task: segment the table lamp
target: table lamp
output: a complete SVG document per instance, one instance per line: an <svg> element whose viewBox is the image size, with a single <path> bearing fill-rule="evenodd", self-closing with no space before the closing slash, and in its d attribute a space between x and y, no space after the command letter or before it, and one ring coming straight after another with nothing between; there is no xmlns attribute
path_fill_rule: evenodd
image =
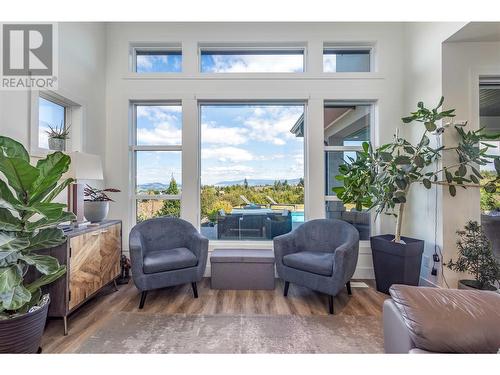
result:
<svg viewBox="0 0 500 375"><path fill-rule="evenodd" d="M63 175L62 179L72 178L76 181L68 186L68 206L75 215L76 217L76 227L77 227L84 222L84 190L85 184L81 183L84 180L103 180L103 173L102 164L100 156L76 151L68 154L71 158L71 162L69 170Z"/></svg>

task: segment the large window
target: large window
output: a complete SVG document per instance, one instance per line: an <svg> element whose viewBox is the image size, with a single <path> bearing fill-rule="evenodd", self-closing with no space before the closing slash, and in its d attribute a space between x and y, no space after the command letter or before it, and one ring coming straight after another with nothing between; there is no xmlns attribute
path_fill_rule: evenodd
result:
<svg viewBox="0 0 500 375"><path fill-rule="evenodd" d="M341 164L348 163L356 158L356 151L362 150L362 143L370 140L370 128L372 116L372 106L368 104L354 104L338 102L339 103L325 103L324 110L324 137L326 185L325 183L326 217L344 220L354 225L359 231L361 240L368 240L370 236L370 229L371 221L370 214L367 210L357 211L353 205L344 205L335 195L332 188L341 184L335 177Z"/></svg>
<svg viewBox="0 0 500 375"><path fill-rule="evenodd" d="M302 48L234 48L201 48L201 55L200 68L202 73L269 73L304 72L304 49Z"/></svg>
<svg viewBox="0 0 500 375"><path fill-rule="evenodd" d="M135 103L133 107L134 125L134 136L132 149L135 178L136 220L140 221L154 217L163 216L180 216L180 199L182 187L181 160L182 134L182 106L178 103Z"/></svg>
<svg viewBox="0 0 500 375"><path fill-rule="evenodd" d="M323 68L324 72L371 72L371 48L350 48L344 47L340 48L330 47L325 47L323 53Z"/></svg>
<svg viewBox="0 0 500 375"><path fill-rule="evenodd" d="M500 134L500 78L489 82L485 82L480 85L479 95L480 103L480 125L486 133L493 135ZM491 223L500 221L500 194L498 191L494 193L488 193L483 187L480 192L481 196L481 221L486 231L495 230L496 226ZM481 174L484 178L483 183L487 180L491 180L496 174L496 170L493 161L485 165L480 167ZM485 143L495 147L488 150L488 155L493 155L500 156L500 141L485 139Z"/></svg>
<svg viewBox="0 0 500 375"><path fill-rule="evenodd" d="M304 171L303 104L231 103L213 104L215 103L200 104L201 128L201 232L210 239L227 240L270 240L275 236L289 232L304 221Z"/></svg>
<svg viewBox="0 0 500 375"><path fill-rule="evenodd" d="M134 48L134 63L133 70L138 73L180 73L182 70L182 53L180 49L176 48Z"/></svg>
<svg viewBox="0 0 500 375"><path fill-rule="evenodd" d="M49 136L54 134L54 132L58 133L62 133L70 129L67 129L66 118L66 107L58 102L40 96L39 99L38 117L39 121L38 126L38 148L43 149L58 149L60 142L64 151L66 147L66 139L58 140L60 139L51 140L49 146Z"/></svg>

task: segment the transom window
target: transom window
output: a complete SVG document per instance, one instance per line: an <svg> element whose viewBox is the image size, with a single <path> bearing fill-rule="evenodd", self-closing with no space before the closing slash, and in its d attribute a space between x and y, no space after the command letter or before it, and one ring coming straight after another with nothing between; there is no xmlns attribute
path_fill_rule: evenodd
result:
<svg viewBox="0 0 500 375"><path fill-rule="evenodd" d="M162 216L180 216L180 202L182 186L181 160L182 140L182 108L180 103L133 103L134 131L131 149L134 169L134 192L136 203L136 218L138 222L150 218Z"/></svg>
<svg viewBox="0 0 500 375"><path fill-rule="evenodd" d="M323 51L323 72L371 72L371 48L367 47L366 48L354 47L325 47Z"/></svg>
<svg viewBox="0 0 500 375"><path fill-rule="evenodd" d="M289 73L304 72L304 48L207 48L200 48L200 69L202 73Z"/></svg>
<svg viewBox="0 0 500 375"><path fill-rule="evenodd" d="M134 53L133 60L134 58L133 70L137 73L180 73L182 70L182 51L178 48L159 48L161 47L154 48L134 48Z"/></svg>
<svg viewBox="0 0 500 375"><path fill-rule="evenodd" d="M210 239L225 240L271 240L276 236L289 232L304 221L304 152L303 123L304 105L300 103L281 104L267 103L208 103L200 105L201 123L201 233Z"/></svg>
<svg viewBox="0 0 500 375"><path fill-rule="evenodd" d="M344 220L351 223L358 229L361 240L368 240L370 236L371 217L369 212L365 209L358 211L351 205L344 205L336 196L332 189L343 184L336 179L340 165L356 160L356 152L362 150L362 143L370 141L370 136L372 116L372 105L361 103L351 103L333 102L324 104L324 139L325 161L325 195L326 217Z"/></svg>

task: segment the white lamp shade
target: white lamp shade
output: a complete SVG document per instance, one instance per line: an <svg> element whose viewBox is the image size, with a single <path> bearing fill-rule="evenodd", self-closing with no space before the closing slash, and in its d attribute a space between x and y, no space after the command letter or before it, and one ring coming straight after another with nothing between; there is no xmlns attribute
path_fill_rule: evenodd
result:
<svg viewBox="0 0 500 375"><path fill-rule="evenodd" d="M71 158L71 162L69 170L62 176L64 179L68 178L72 178L76 180L103 180L103 173L102 164L100 156L81 152L72 152L68 154Z"/></svg>

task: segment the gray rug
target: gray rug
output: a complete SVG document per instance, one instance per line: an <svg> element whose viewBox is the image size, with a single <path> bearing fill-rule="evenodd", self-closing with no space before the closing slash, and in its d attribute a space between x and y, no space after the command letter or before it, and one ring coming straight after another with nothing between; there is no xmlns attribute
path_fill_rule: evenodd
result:
<svg viewBox="0 0 500 375"><path fill-rule="evenodd" d="M344 315L326 316L267 316L263 315L243 316L210 315L206 316L188 315L170 315L135 313L122 313L116 315L80 346L77 352L82 353L379 353L383 352L383 339L380 319L372 317L360 317Z"/></svg>

